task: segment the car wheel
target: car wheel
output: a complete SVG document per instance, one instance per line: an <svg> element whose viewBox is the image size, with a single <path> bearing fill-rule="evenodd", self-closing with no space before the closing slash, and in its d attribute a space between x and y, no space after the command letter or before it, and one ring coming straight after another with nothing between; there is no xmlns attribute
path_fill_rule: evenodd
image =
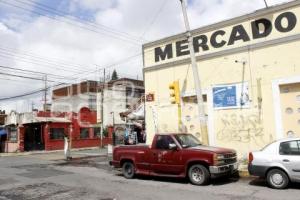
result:
<svg viewBox="0 0 300 200"><path fill-rule="evenodd" d="M190 182L195 185L203 185L207 184L210 178L210 174L207 168L202 165L198 164L194 165L193 165L189 168L188 175Z"/></svg>
<svg viewBox="0 0 300 200"><path fill-rule="evenodd" d="M272 169L274 170L269 171L267 175L267 181L270 187L277 189L283 189L287 187L289 183L289 179L285 172L281 171L283 170L276 169Z"/></svg>
<svg viewBox="0 0 300 200"><path fill-rule="evenodd" d="M135 168L133 163L131 162L125 162L122 167L122 170L124 177L128 179L132 179L134 177L135 173Z"/></svg>

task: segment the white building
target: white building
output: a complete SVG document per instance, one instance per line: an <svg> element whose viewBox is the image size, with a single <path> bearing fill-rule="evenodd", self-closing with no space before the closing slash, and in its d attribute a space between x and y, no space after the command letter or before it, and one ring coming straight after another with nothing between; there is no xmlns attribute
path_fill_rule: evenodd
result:
<svg viewBox="0 0 300 200"><path fill-rule="evenodd" d="M78 84L74 84L70 86L60 88L53 90L52 95L52 106L51 111L54 112L75 112L77 113L81 108L86 107L90 109L91 110L96 111L96 101L98 82L96 81L85 81Z"/></svg>
<svg viewBox="0 0 300 200"><path fill-rule="evenodd" d="M103 122L104 127L111 125L123 125L127 123L121 119L120 114L121 113L134 109L138 106L141 99L144 95L144 82L139 80L123 78L117 80L108 82L103 88L101 88L99 93L97 93L97 119L98 123L101 123L102 107L103 107ZM103 96L103 106L102 105L102 94ZM103 94L102 93L103 90Z"/></svg>

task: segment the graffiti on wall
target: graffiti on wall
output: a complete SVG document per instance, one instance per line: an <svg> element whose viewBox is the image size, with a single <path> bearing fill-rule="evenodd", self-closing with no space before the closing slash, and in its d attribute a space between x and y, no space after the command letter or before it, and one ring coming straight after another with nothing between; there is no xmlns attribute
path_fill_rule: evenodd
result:
<svg viewBox="0 0 300 200"><path fill-rule="evenodd" d="M222 126L221 130L217 132L217 139L223 141L234 141L243 143L247 143L254 142L258 144L264 143L263 139L264 135L264 132L263 125L258 114L243 115L241 114L233 114L229 115L225 115L221 117L221 120Z"/></svg>

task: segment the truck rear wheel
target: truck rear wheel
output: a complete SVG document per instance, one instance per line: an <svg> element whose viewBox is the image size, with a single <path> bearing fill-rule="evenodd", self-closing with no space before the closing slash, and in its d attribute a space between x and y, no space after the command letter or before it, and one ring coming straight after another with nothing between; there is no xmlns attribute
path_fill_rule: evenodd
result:
<svg viewBox="0 0 300 200"><path fill-rule="evenodd" d="M134 177L135 173L135 168L133 163L131 162L125 162L122 167L122 170L124 177L128 179L132 179Z"/></svg>
<svg viewBox="0 0 300 200"><path fill-rule="evenodd" d="M210 178L210 174L208 170L205 166L199 164L195 164L190 167L188 171L188 176L191 183L195 185L203 185L207 184Z"/></svg>

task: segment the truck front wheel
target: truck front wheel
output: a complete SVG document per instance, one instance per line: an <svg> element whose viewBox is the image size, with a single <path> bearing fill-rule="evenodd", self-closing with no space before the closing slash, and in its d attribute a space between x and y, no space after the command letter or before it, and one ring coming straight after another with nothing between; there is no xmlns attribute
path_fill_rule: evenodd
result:
<svg viewBox="0 0 300 200"><path fill-rule="evenodd" d="M135 168L133 163L131 162L125 162L122 167L122 170L124 177L128 179L132 179L134 177L135 173Z"/></svg>
<svg viewBox="0 0 300 200"><path fill-rule="evenodd" d="M195 185L203 185L207 184L210 178L210 174L208 170L205 166L199 164L195 164L190 167L188 171L188 176L191 183Z"/></svg>

